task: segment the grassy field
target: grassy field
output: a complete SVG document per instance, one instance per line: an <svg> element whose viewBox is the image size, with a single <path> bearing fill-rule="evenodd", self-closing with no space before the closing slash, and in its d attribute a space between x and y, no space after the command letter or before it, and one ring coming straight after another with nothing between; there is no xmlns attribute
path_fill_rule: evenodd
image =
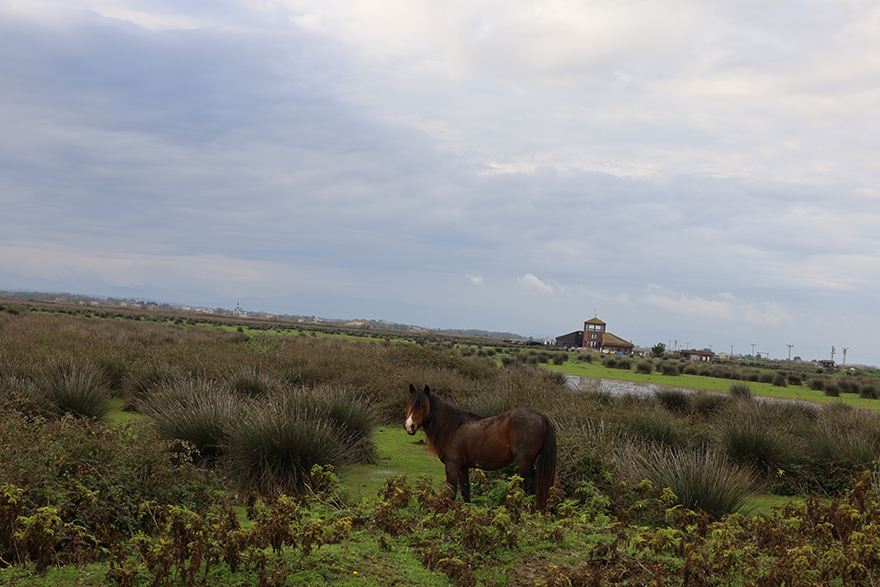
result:
<svg viewBox="0 0 880 587"><path fill-rule="evenodd" d="M599 362L588 363L570 359L562 365L545 365L544 368L576 376L592 378L613 379L658 386L717 392L726 392L732 380L726 379L684 374L672 376L658 373L640 374L630 370L608 368ZM821 404L833 402L842 402L857 407L871 409L880 409L880 400L864 399L852 394L843 394L839 397L828 397L821 391L811 389L803 385L790 385L786 387L777 387L769 383L747 382L753 394L758 396L806 401Z"/></svg>
<svg viewBox="0 0 880 587"><path fill-rule="evenodd" d="M434 485L439 489L445 481L443 465L435 455L428 450L423 432L419 432L414 436L407 435L402 425L398 428L391 426L383 426L376 430L375 435L378 456L376 465L357 464L346 467L340 473L340 482L354 501L375 500L387 477L405 475L413 479L423 475L434 480Z"/></svg>
<svg viewBox="0 0 880 587"><path fill-rule="evenodd" d="M879 402L846 393L837 401L801 385L782 387L749 381L752 395L802 399L814 405L755 401L725 393L732 380L692 375L641 375L547 351L435 341L408 341L330 332L303 335L296 328L245 327L76 313L54 314L0 306L0 568L0 584L35 587L86 585L167 586L429 585L534 587L538 585L822 585L837 586L880 583L880 499L870 477L880 453L880 416L852 405L874 408ZM408 385L428 383L437 394L461 408L486 416L520 405L546 413L559 431L558 499L549 513L536 511L514 477L472 473L475 503L450 502L443 491L443 465L425 446L423 433L407 436L401 424ZM559 372L591 378L619 379L660 386L660 393L636 397L570 392ZM822 373L827 380L871 382L869 374ZM335 442L343 452L324 462L312 460ZM278 441L298 429L306 435ZM685 393L682 388L722 393ZM280 476L296 469L296 479Z"/></svg>

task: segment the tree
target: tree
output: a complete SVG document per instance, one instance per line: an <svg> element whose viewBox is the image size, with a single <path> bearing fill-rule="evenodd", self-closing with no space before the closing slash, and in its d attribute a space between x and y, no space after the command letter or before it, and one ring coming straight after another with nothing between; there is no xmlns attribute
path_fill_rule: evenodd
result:
<svg viewBox="0 0 880 587"><path fill-rule="evenodd" d="M662 357L666 349L666 345L662 343L658 343L651 348L652 355L655 357Z"/></svg>

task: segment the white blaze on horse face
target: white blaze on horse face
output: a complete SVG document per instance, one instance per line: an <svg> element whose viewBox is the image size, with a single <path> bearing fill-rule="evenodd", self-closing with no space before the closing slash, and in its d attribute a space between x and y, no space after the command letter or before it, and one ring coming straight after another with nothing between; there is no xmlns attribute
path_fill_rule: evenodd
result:
<svg viewBox="0 0 880 587"><path fill-rule="evenodd" d="M409 414L405 422L405 428L408 434L415 434L417 428L414 422L411 414Z"/></svg>

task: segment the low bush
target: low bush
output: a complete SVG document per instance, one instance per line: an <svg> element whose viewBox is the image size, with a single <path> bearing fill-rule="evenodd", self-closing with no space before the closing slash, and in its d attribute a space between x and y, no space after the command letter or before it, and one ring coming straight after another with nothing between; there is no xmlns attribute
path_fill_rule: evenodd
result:
<svg viewBox="0 0 880 587"><path fill-rule="evenodd" d="M710 451L672 450L664 448L655 448L651 450L628 450L621 453L620 462L622 469L630 480L648 479L656 488L669 488L674 495L674 501L686 508L696 511L701 510L716 519L739 510L752 490L755 479L748 469L734 464L720 454Z"/></svg>
<svg viewBox="0 0 880 587"><path fill-rule="evenodd" d="M789 382L788 378L785 373L780 372L776 372L773 376L772 381L772 385L778 387L787 387Z"/></svg>
<svg viewBox="0 0 880 587"><path fill-rule="evenodd" d="M185 379L179 381L162 385L159 390L153 392L140 405L139 411L150 417L153 426L161 438L171 441L180 440L190 443L203 459L210 460L223 456L223 446L228 437L232 423L240 419L245 411L245 399L221 388L216 382L192 379Z"/></svg>
<svg viewBox="0 0 880 587"><path fill-rule="evenodd" d="M727 417L718 424L715 433L716 442L720 451L733 461L745 466L752 467L757 471L767 475L789 470L794 466L798 459L798 451L791 436L778 428L769 425L756 416L739 412L739 418L729 412Z"/></svg>
<svg viewBox="0 0 880 587"><path fill-rule="evenodd" d="M624 419L624 423L630 434L635 436L649 443L675 448L684 448L690 444L690 440L685 428L684 421L678 419L665 412L660 412L645 410L640 410L629 413Z"/></svg>
<svg viewBox="0 0 880 587"><path fill-rule="evenodd" d="M669 376L676 376L681 374L681 369L680 365L674 362L664 360L659 363L657 369L661 374Z"/></svg>
<svg viewBox="0 0 880 587"><path fill-rule="evenodd" d="M142 503L173 504L201 510L216 499L220 485L210 473L199 469L184 459L171 460L167 444L159 441L148 428L134 424L110 428L92 420L66 416L56 420L33 418L19 412L0 409L0 439L16 438L16 442L0 442L0 478L4 485L0 491L0 556L6 563L29 558L40 564L58 564L90 562L121 540L127 540L139 532L152 532L156 520L142 513ZM39 551L24 552L10 542L16 533L39 532L30 536L43 542Z"/></svg>
<svg viewBox="0 0 880 587"><path fill-rule="evenodd" d="M741 382L731 382L728 387L728 391L732 397L739 399L751 399L752 395L751 387L747 383Z"/></svg>
<svg viewBox="0 0 880 587"><path fill-rule="evenodd" d="M713 419L724 411L732 400L729 396L723 394L703 391L696 391L691 394L691 408L692 412L706 418Z"/></svg>
<svg viewBox="0 0 880 587"><path fill-rule="evenodd" d="M635 371L640 374L650 374L653 370L653 361L645 359L647 360L642 360L637 363Z"/></svg>
<svg viewBox="0 0 880 587"><path fill-rule="evenodd" d="M878 399L879 395L878 394L878 388L876 384L870 382L864 383L859 387L859 397L865 399Z"/></svg>
<svg viewBox="0 0 880 587"><path fill-rule="evenodd" d="M45 397L52 405L52 409L62 414L70 413L77 416L98 419L102 419L109 409L108 401L109 397L105 372L101 368L91 362L69 362L55 361L49 364L48 369L39 383L43 389Z"/></svg>
<svg viewBox="0 0 880 587"><path fill-rule="evenodd" d="M672 412L680 414L685 414L691 411L691 392L683 389L666 387L662 387L655 390L654 397L663 407Z"/></svg>

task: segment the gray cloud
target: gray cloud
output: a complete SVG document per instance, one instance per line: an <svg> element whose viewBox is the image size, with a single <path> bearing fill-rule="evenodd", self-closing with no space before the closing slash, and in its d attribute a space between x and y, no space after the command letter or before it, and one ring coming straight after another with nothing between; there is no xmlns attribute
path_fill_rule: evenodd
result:
<svg viewBox="0 0 880 587"><path fill-rule="evenodd" d="M866 1L827 9L790 3L627 2L578 5L528 2L331 4L322 2L126 3L83 0L75 7L49 0L26 9L0 4L0 207L0 288L44 288L95 293L123 287L194 304L229 306L242 299L284 312L382 318L434 326L482 327L540 336L569 332L596 310L616 333L645 345L678 331L720 346L761 337L778 357L795 341L818 357L832 344L849 345L851 359L880 364L874 336L880 270L877 104L880 9Z"/></svg>

